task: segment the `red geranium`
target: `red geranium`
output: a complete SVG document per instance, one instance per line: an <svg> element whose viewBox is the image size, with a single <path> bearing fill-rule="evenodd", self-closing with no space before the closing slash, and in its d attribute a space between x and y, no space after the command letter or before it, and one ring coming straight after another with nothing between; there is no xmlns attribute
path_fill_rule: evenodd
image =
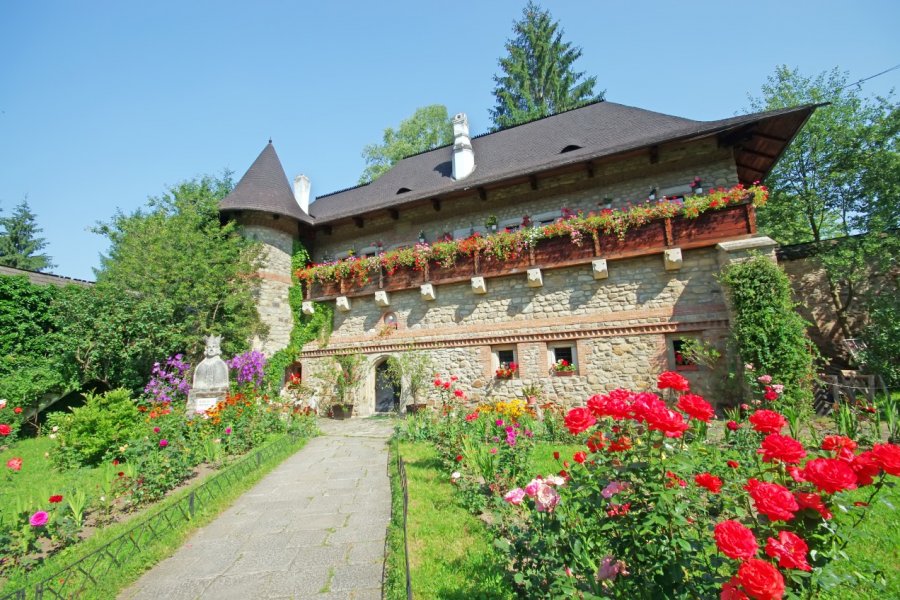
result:
<svg viewBox="0 0 900 600"><path fill-rule="evenodd" d="M738 580L746 593L755 600L780 600L783 596L785 588L783 576L771 563L760 559L750 558L740 565L738 572Z"/></svg>
<svg viewBox="0 0 900 600"><path fill-rule="evenodd" d="M717 495L720 491L723 483L719 477L714 476L707 472L699 474L694 478L696 484L707 489L712 493Z"/></svg>
<svg viewBox="0 0 900 600"><path fill-rule="evenodd" d="M807 454L800 442L788 436L784 436L777 433L773 433L764 438L761 444L761 448L757 452L763 455L763 462L772 462L778 460L786 464L795 464L800 462Z"/></svg>
<svg viewBox="0 0 900 600"><path fill-rule="evenodd" d="M709 422L714 415L714 409L705 399L698 395L692 394L684 394L678 400L677 407L691 417L704 422Z"/></svg>
<svg viewBox="0 0 900 600"><path fill-rule="evenodd" d="M686 378L676 372L666 371L659 375L658 380L658 387L660 390L665 389L672 389L676 391L687 392L690 388L690 383Z"/></svg>
<svg viewBox="0 0 900 600"><path fill-rule="evenodd" d="M752 530L735 520L727 520L717 524L714 529L714 536L718 550L730 558L737 559L746 559L755 556L758 550L758 545Z"/></svg>
<svg viewBox="0 0 900 600"><path fill-rule="evenodd" d="M821 491L828 493L834 493L844 490L857 488L857 477L853 470L845 461L829 458L817 458L806 463L803 470L803 477Z"/></svg>
<svg viewBox="0 0 900 600"><path fill-rule="evenodd" d="M584 432L596 423L596 419L588 408L578 407L570 410L565 417L565 425L573 435Z"/></svg>
<svg viewBox="0 0 900 600"><path fill-rule="evenodd" d="M58 503L62 501L64 496L60 495L53 495L49 497L49 502L52 503Z"/></svg>
<svg viewBox="0 0 900 600"><path fill-rule="evenodd" d="M799 506L790 491L786 488L778 484L759 481L752 477L744 488L748 491L754 502L756 510L773 521L779 520L788 521L794 518L794 513L799 510Z"/></svg>
<svg viewBox="0 0 900 600"><path fill-rule="evenodd" d="M900 446L888 443L883 444L877 443L873 447L872 452L876 460L884 471L891 475L900 477Z"/></svg>
<svg viewBox="0 0 900 600"><path fill-rule="evenodd" d="M774 411L763 409L755 412L748 418L754 430L763 433L779 433L787 422L784 416Z"/></svg>
<svg viewBox="0 0 900 600"><path fill-rule="evenodd" d="M811 571L811 568L807 561L808 546L804 540L792 532L786 531L780 531L778 535L778 541L770 536L767 540L765 551L768 556L778 559L778 566L785 568L795 569L807 571Z"/></svg>
<svg viewBox="0 0 900 600"><path fill-rule="evenodd" d="M0 435L5 436L6 436L10 435L11 431L11 427L7 424L0 424Z"/></svg>
<svg viewBox="0 0 900 600"><path fill-rule="evenodd" d="M819 513L823 519L831 519L833 515L824 503L820 495L813 493L796 492L795 494L795 498L799 506L803 509L810 509Z"/></svg>

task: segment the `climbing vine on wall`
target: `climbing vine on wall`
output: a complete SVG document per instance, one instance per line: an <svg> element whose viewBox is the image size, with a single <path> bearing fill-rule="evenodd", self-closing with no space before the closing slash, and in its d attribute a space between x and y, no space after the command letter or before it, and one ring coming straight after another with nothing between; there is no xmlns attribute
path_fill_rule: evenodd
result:
<svg viewBox="0 0 900 600"><path fill-rule="evenodd" d="M309 253L301 242L295 242L292 258L292 285L289 290L289 303L293 320L293 325L287 346L273 354L266 364L265 373L265 383L269 394L274 397L279 393L286 369L296 360L305 344L317 339L326 344L331 332L333 323L333 307L327 303L314 303L315 311L313 315L302 314L303 291L302 284L295 275L309 263Z"/></svg>

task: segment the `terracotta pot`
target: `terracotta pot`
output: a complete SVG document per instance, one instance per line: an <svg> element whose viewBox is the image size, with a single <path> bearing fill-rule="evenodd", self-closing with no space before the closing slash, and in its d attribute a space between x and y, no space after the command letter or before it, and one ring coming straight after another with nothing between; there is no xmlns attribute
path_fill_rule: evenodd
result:
<svg viewBox="0 0 900 600"><path fill-rule="evenodd" d="M336 404L331 407L330 413L332 418L339 420L343 420L351 418L353 409L353 404Z"/></svg>
<svg viewBox="0 0 900 600"><path fill-rule="evenodd" d="M556 371L554 376L563 377L569 376L573 376L575 375L575 371Z"/></svg>

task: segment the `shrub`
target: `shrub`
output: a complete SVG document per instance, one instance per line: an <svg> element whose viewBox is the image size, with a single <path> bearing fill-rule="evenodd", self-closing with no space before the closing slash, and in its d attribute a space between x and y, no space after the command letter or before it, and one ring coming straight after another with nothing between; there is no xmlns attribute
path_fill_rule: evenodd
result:
<svg viewBox="0 0 900 600"><path fill-rule="evenodd" d="M756 256L746 261L731 264L722 271L721 280L726 287L732 310L732 340L743 362L752 364L757 372L767 373L785 386L783 402L808 411L811 405L815 350L806 334L807 323L794 311L794 304L791 299L790 282L781 268L764 256Z"/></svg>
<svg viewBox="0 0 900 600"><path fill-rule="evenodd" d="M132 437L136 434L140 427L140 411L127 390L121 388L101 394L87 394L85 406L73 408L71 414L55 413L48 418L48 423L51 427L58 426L57 438L58 446L52 454L55 463L65 467L73 467L99 464L107 454L113 454Z"/></svg>

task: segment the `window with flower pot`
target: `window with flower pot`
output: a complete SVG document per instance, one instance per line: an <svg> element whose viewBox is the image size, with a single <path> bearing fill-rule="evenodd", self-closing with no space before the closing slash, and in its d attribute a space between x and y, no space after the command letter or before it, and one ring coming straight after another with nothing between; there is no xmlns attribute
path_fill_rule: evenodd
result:
<svg viewBox="0 0 900 600"><path fill-rule="evenodd" d="M698 365L690 359L685 351L686 339L671 339L672 360L676 371L692 371L698 369Z"/></svg>
<svg viewBox="0 0 900 600"><path fill-rule="evenodd" d="M552 374L565 376L577 373L577 355L575 345L571 343L557 343L548 346L548 358L550 370Z"/></svg>
<svg viewBox="0 0 900 600"><path fill-rule="evenodd" d="M511 345L507 346L502 346L492 347L492 364L496 379L510 379L517 376L518 370L518 364L515 346Z"/></svg>

